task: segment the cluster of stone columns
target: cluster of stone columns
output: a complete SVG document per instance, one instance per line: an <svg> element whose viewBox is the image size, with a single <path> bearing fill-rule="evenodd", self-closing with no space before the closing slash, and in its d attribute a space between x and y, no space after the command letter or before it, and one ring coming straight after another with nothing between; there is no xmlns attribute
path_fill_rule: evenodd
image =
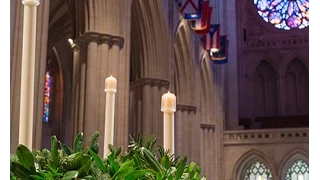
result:
<svg viewBox="0 0 320 180"><path fill-rule="evenodd" d="M129 133L134 136L139 134L144 135L148 137L154 134L157 139L157 144L163 144L163 114L161 111L161 96L168 91L169 81L160 79L153 78L149 78L141 78L135 81L130 84L130 97L129 124Z"/></svg>
<svg viewBox="0 0 320 180"><path fill-rule="evenodd" d="M192 140L192 136L196 136L195 135L194 129L199 128L195 123L195 116L197 108L195 106L178 104L177 107L175 124L176 126L176 152L177 156L183 156L185 155L189 157L189 159L193 159L192 153L194 152L196 148L199 148L195 146L194 147L194 143Z"/></svg>
<svg viewBox="0 0 320 180"><path fill-rule="evenodd" d="M112 75L119 78L119 74L124 72L119 72L120 51L123 47L124 39L119 36L115 36L94 32L86 32L77 39L75 40L73 66L73 73L72 92L73 90L72 102L73 110L71 115L73 131L73 137L80 132L84 132L84 143L88 144L90 136L94 131L100 131L100 147L103 147L103 136L105 123L105 80L108 76ZM127 132L121 132L118 134L125 133ZM117 120L118 123L121 120ZM119 138L120 135L116 137Z"/></svg>
<svg viewBox="0 0 320 180"><path fill-rule="evenodd" d="M200 125L201 131L201 138L200 140L202 145L201 158L201 163L202 161L201 167L203 167L203 174L204 174L211 179L219 179L219 177L217 173L218 172L220 167L215 166L216 162L220 157L216 155L214 150L216 145L214 140L215 138L214 136L216 132L215 131L215 125L209 124L202 124Z"/></svg>

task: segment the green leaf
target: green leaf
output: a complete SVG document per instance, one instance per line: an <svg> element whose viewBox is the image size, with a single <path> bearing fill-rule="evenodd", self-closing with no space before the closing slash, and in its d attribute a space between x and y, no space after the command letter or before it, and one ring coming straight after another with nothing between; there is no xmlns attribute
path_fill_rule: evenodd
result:
<svg viewBox="0 0 320 180"><path fill-rule="evenodd" d="M77 172L79 171L69 171L65 173L62 179L63 180L74 180L72 179L77 178L79 173Z"/></svg>
<svg viewBox="0 0 320 180"><path fill-rule="evenodd" d="M170 163L169 156L166 154L165 153L161 159L161 164L167 169L169 169L171 165Z"/></svg>
<svg viewBox="0 0 320 180"><path fill-rule="evenodd" d="M34 157L32 153L28 148L21 144L19 144L16 152L17 157L18 155L19 161L21 164L22 165L28 170L32 173L35 174L36 170L35 171L34 161Z"/></svg>
<svg viewBox="0 0 320 180"><path fill-rule="evenodd" d="M148 170L144 169L142 170L135 170L129 174L125 177L125 180L136 180L144 176L145 176L146 173L148 173Z"/></svg>
<svg viewBox="0 0 320 180"><path fill-rule="evenodd" d="M23 179L24 180L32 180L32 178L30 178L30 174L31 175L33 174L26 168L22 165L16 162L12 162L12 172L18 177Z"/></svg>
<svg viewBox="0 0 320 180"><path fill-rule="evenodd" d="M79 152L78 153L70 155L68 158L69 159L67 165L68 165L67 169L70 170L76 170L81 167L82 154L83 153Z"/></svg>
<svg viewBox="0 0 320 180"><path fill-rule="evenodd" d="M72 154L72 150L67 146L63 143L59 141L60 146L61 148L68 156Z"/></svg>
<svg viewBox="0 0 320 180"><path fill-rule="evenodd" d="M108 160L112 168L115 173L119 170L119 166L118 165L113 158L108 158Z"/></svg>
<svg viewBox="0 0 320 180"><path fill-rule="evenodd" d="M120 146L120 148L116 150L115 155L115 157L118 157L120 154L123 148L123 146Z"/></svg>
<svg viewBox="0 0 320 180"><path fill-rule="evenodd" d="M197 163L191 162L187 170L187 172L191 173L193 170L196 164Z"/></svg>
<svg viewBox="0 0 320 180"><path fill-rule="evenodd" d="M129 160L131 161L126 161L114 175L113 177L114 179L122 177L124 177L133 171L133 160Z"/></svg>
<svg viewBox="0 0 320 180"><path fill-rule="evenodd" d="M74 141L74 152L79 152L83 150L83 133L79 133L76 137Z"/></svg>
<svg viewBox="0 0 320 180"><path fill-rule="evenodd" d="M53 164L54 168L58 168L59 166L59 158L58 147L57 140L56 136L52 136L51 139L51 151L53 162Z"/></svg>
<svg viewBox="0 0 320 180"><path fill-rule="evenodd" d="M107 170L105 166L100 158L96 153L89 149L89 153L92 157L97 165L103 173L107 173Z"/></svg>
<svg viewBox="0 0 320 180"><path fill-rule="evenodd" d="M181 177L184 171L186 165L187 159L186 155L184 158L179 164L177 168L176 177L175 178L176 180L180 180Z"/></svg>
<svg viewBox="0 0 320 180"><path fill-rule="evenodd" d="M87 173L89 172L92 161L91 157L79 170L79 174L78 177L83 177L89 174Z"/></svg>
<svg viewBox="0 0 320 180"><path fill-rule="evenodd" d="M30 177L34 179L35 180L45 180L47 179L38 175L31 175Z"/></svg>

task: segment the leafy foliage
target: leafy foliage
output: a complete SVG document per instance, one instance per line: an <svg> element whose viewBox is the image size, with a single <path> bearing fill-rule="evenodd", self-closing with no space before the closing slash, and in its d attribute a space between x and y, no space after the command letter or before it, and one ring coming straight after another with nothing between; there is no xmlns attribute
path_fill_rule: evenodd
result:
<svg viewBox="0 0 320 180"><path fill-rule="evenodd" d="M99 132L94 132L86 149L83 148L83 133L78 134L75 139L73 145L73 149L58 141L56 137L52 135L51 142L51 149L34 150L32 151L20 144L17 149L16 154L10 155L10 180L17 180L71 180L75 179L87 180L91 179L104 180L179 180L205 180L200 176L201 170L200 166L193 162L187 165L187 157L183 157L180 161L178 156L176 159L168 150L164 150L160 145L155 149L156 138L152 136L145 140L141 135L135 138L130 137L131 139L128 152L122 152L124 147L116 148L112 145L108 146L110 153L107 158L100 158L98 154L99 150L99 145L98 140L99 136Z"/></svg>

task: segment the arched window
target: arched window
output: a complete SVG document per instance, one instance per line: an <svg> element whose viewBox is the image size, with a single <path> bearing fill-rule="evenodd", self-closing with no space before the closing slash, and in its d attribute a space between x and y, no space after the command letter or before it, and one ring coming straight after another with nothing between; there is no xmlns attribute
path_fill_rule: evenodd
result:
<svg viewBox="0 0 320 180"><path fill-rule="evenodd" d="M286 68L285 85L285 91L286 107L286 111L287 115L297 115L299 114L304 115L308 114L309 108L308 109L309 101L309 84L308 71L304 64L300 59L294 58L288 65L287 70Z"/></svg>
<svg viewBox="0 0 320 180"><path fill-rule="evenodd" d="M277 91L277 78L276 73L274 69L268 61L264 60L259 63L259 64L256 69L254 76L253 82L254 82L253 90L254 94L254 111L256 116L259 117L270 116L274 116L278 115Z"/></svg>
<svg viewBox="0 0 320 180"><path fill-rule="evenodd" d="M287 171L286 175L286 179L284 180L309 180L309 169L308 164L304 161L300 159L297 159Z"/></svg>
<svg viewBox="0 0 320 180"><path fill-rule="evenodd" d="M267 167L263 163L259 161L256 161L249 167L250 168L245 171L244 180L272 180L272 175L271 170Z"/></svg>
<svg viewBox="0 0 320 180"><path fill-rule="evenodd" d="M50 101L51 89L52 79L50 73L47 71L45 75L45 81L44 98L44 106L43 119L42 117L43 121L43 122L48 123L49 121L50 105Z"/></svg>
<svg viewBox="0 0 320 180"><path fill-rule="evenodd" d="M274 25L276 27L280 29L288 30L297 28L302 29L309 26L309 0L254 0L254 4L256 5L258 12L258 13L265 21L270 23Z"/></svg>

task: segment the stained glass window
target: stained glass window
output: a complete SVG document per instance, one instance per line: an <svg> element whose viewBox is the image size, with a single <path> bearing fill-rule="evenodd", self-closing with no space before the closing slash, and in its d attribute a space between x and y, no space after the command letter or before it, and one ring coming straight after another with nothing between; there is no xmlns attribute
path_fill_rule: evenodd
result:
<svg viewBox="0 0 320 180"><path fill-rule="evenodd" d="M49 109L50 104L50 100L51 88L52 79L49 73L50 72L46 72L45 78L45 82L44 97L44 107L43 118L43 122L48 123L49 119L49 113L50 107Z"/></svg>
<svg viewBox="0 0 320 180"><path fill-rule="evenodd" d="M258 10L258 14L267 22L271 23L272 24L276 27L280 29L288 30L297 28L302 29L308 26L309 26L309 0L254 0L254 4L255 4Z"/></svg>
<svg viewBox="0 0 320 180"><path fill-rule="evenodd" d="M255 161L245 172L244 180L272 180L272 174L269 168L266 167L263 163L259 161Z"/></svg>
<svg viewBox="0 0 320 180"><path fill-rule="evenodd" d="M286 179L284 180L309 180L309 168L307 163L302 160L298 160L293 163L293 164L288 170L286 174Z"/></svg>

